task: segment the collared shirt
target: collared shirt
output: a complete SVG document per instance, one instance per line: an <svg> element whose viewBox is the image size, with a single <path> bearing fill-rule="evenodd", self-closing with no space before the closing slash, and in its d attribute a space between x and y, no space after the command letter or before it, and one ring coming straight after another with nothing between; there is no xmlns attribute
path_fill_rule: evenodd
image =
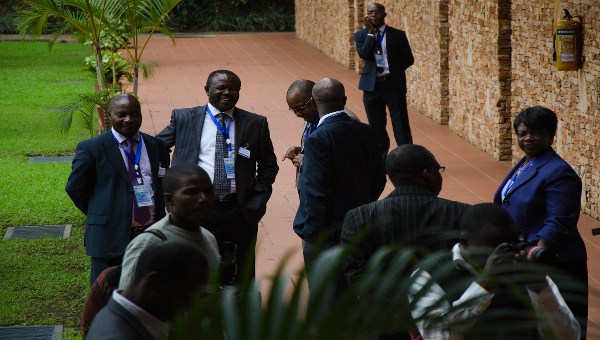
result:
<svg viewBox="0 0 600 340"><path fill-rule="evenodd" d="M145 327L154 338L167 335L169 330L169 324L160 320L132 302L126 298L121 294L123 290L114 290L112 296L113 299L130 313Z"/></svg>
<svg viewBox="0 0 600 340"><path fill-rule="evenodd" d="M200 153L199 154L198 165L206 171L213 182L214 180L214 165L215 157L216 135L219 132L213 120L207 112L205 116L201 137ZM235 150L235 120L232 120L235 107L224 112L228 116L231 123L229 131L229 136L232 145L232 149ZM222 113L208 102L207 109L218 119L217 114ZM236 191L235 179L231 179L231 193L235 193ZM227 121L224 125L228 125Z"/></svg>
<svg viewBox="0 0 600 340"><path fill-rule="evenodd" d="M146 143L142 143L141 153L139 161L139 165L142 175L143 181L147 188L152 198L153 204L155 201L154 197L153 184L153 180L151 166L148 154L145 144ZM110 128L113 135L119 143L120 145L128 138L118 133L114 128ZM130 162L131 162L125 152L125 150L123 147L119 146L120 151L125 165L128 170ZM152 221L154 221L155 211L155 206L154 204L148 208L150 208L150 216ZM136 140L139 144L140 136L139 131L132 139Z"/></svg>
<svg viewBox="0 0 600 340"><path fill-rule="evenodd" d="M384 76L390 74L389 67L387 49L387 43L386 45L387 37L387 33L386 33L381 42L382 49L382 53L384 57L385 65L382 73L377 73L377 76ZM378 30L380 35L383 35L384 30L385 31L386 26L385 24L380 27L381 28L375 29ZM376 34L372 34L368 33L368 35L370 35L374 37L374 39L378 39L377 38ZM376 40L376 42L375 40L376 46L379 42ZM374 52L375 54L376 52L376 48Z"/></svg>
<svg viewBox="0 0 600 340"><path fill-rule="evenodd" d="M475 281L468 287L458 300L452 302L447 300L445 291L435 282L427 271L417 268L410 277L414 280L409 288L409 300L413 306L411 313L419 330L424 340L433 339L439 340L454 339L462 339L464 334L475 324L476 318L488 309L494 296ZM550 277L546 275L545 279L548 286L538 293L528 290L529 297L539 322L538 330L542 339L580 339L581 328L569 309L555 284ZM456 244L452 250L452 259L456 267L464 269L479 277L480 275L463 257L461 244ZM447 329L442 325L431 325L427 322L433 317L444 317L444 323L464 322L461 327ZM429 317L422 318L425 314Z"/></svg>
<svg viewBox="0 0 600 340"><path fill-rule="evenodd" d="M325 115L319 119L317 126L317 128L326 120L331 117L338 115L345 112L344 110L340 110L340 111L331 112L331 113Z"/></svg>

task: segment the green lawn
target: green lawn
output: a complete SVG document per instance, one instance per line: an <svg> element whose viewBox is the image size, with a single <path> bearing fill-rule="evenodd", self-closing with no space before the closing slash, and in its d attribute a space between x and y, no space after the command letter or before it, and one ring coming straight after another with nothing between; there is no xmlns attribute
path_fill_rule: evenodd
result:
<svg viewBox="0 0 600 340"><path fill-rule="evenodd" d="M64 190L70 167L68 163L28 164L28 157L40 155L72 155L77 142L88 137L87 132L76 125L68 135L61 134L57 124L55 108L69 103L77 94L92 91L94 80L80 70L85 56L91 54L90 49L79 44L56 44L50 52L46 42L0 42L0 237L0 314L0 326L15 325L64 324L66 338L75 337L79 326L78 316L87 291L89 263L83 248L83 230L84 217L73 205ZM6 227L28 225L61 224L70 223L74 225L72 238L65 240L2 240Z"/></svg>

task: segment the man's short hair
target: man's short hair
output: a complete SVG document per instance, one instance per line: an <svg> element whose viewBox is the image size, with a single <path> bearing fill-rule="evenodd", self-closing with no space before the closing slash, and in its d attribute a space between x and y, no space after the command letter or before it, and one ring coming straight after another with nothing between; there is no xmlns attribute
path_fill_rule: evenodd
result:
<svg viewBox="0 0 600 340"><path fill-rule="evenodd" d="M130 100L128 101L133 101L137 104L138 108L141 108L140 102L139 102L138 98L131 94L127 93L119 93L112 97L109 103L108 107L109 113L113 111L112 110L116 102L126 99Z"/></svg>
<svg viewBox="0 0 600 340"><path fill-rule="evenodd" d="M312 89L315 84L315 82L310 80L302 79L301 80L297 80L292 83L288 89L288 90L286 95L289 96L294 93L299 93L304 94L310 96L312 96Z"/></svg>
<svg viewBox="0 0 600 340"><path fill-rule="evenodd" d="M154 272L158 273L161 279L166 282L176 282L193 278L197 278L200 274L202 283L206 283L208 279L209 268L208 263L206 258L197 247L186 243L165 240L165 241L146 247L139 256L136 268L133 275L131 284L136 284L149 273Z"/></svg>
<svg viewBox="0 0 600 340"><path fill-rule="evenodd" d="M517 230L513 218L505 209L498 205L491 203L481 203L473 205L466 209L461 219L460 225L462 230L468 239L489 240L495 240L498 245L504 242L515 242L517 235Z"/></svg>
<svg viewBox="0 0 600 340"><path fill-rule="evenodd" d="M206 171L199 166L195 164L189 163L181 163L172 167L167 170L163 179L162 184L163 189L164 193L173 193L179 189L181 185L181 180L183 177L201 174L208 177Z"/></svg>
<svg viewBox="0 0 600 340"><path fill-rule="evenodd" d="M396 186L403 183L412 181L415 177L420 175L425 170L439 165L433 154L423 146L415 144L405 144L391 151L388 156L386 162L386 170L393 184Z"/></svg>
<svg viewBox="0 0 600 340"><path fill-rule="evenodd" d="M207 78L206 87L210 87L211 84L214 77L219 74L223 74L232 76L236 78L241 84L241 80L238 75L233 72L229 70L219 69L221 70L216 70L211 72L208 76Z"/></svg>

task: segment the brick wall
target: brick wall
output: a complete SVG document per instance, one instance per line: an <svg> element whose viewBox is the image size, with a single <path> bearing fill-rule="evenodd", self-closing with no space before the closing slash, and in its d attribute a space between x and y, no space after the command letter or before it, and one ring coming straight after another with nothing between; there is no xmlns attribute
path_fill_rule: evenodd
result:
<svg viewBox="0 0 600 340"><path fill-rule="evenodd" d="M350 34L354 29L354 0L314 0L310 3L306 0L295 0L296 22L296 33L298 37L315 47L340 64L351 67L350 56L354 54L354 44L352 35Z"/></svg>
<svg viewBox="0 0 600 340"><path fill-rule="evenodd" d="M597 218L600 217L600 53L600 0L572 0L568 1L546 0L537 0L534 5L530 0L513 0L511 8L513 33L512 38L513 53L512 64L512 117L527 106L540 105L548 107L557 113L559 120L559 126L554 146L559 154L569 162L581 176L584 186L582 201L584 211ZM567 8L574 15L584 16L584 45L583 54L587 58L581 71L558 71L552 59L553 45L553 22L562 18L562 8ZM513 144L513 159L519 159L522 155L514 139Z"/></svg>
<svg viewBox="0 0 600 340"><path fill-rule="evenodd" d="M388 13L386 20L388 24L406 31L415 57L415 64L407 72L409 105L442 124L449 124L450 129L497 159L510 159L514 161L523 156L514 139L511 122L518 112L527 106L544 105L556 111L559 117L559 131L554 145L557 150L579 173L584 183L583 210L596 218L600 217L600 61L600 0L381 0ZM359 71L362 65L354 49L353 32L361 27L368 0L311 0L296 0L296 21L298 37L315 46L333 59L350 68ZM558 72L552 60L553 23L562 17L562 8L568 8L572 14L584 16L584 54L587 58L581 71ZM321 34L321 22L329 22L328 28L334 31L330 34Z"/></svg>
<svg viewBox="0 0 600 340"><path fill-rule="evenodd" d="M509 0L451 0L449 6L449 28L450 32L449 51L449 101L450 111L449 126L452 131L476 145L497 159L509 159L511 155L510 114L509 106L510 88L510 22L506 23L509 16ZM500 26L508 24L501 35Z"/></svg>

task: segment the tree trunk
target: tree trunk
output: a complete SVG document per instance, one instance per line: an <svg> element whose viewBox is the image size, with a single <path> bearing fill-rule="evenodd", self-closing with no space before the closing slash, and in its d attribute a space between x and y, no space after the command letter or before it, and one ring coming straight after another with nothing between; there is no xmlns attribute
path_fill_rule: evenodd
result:
<svg viewBox="0 0 600 340"><path fill-rule="evenodd" d="M100 47L95 41L92 45L96 59L96 65L97 81L99 86L99 90L102 98L103 106L106 106L108 103L108 94L107 85L104 72L104 66ZM105 131L110 130L111 126L108 110L104 110L104 126L99 127L101 131Z"/></svg>
<svg viewBox="0 0 600 340"><path fill-rule="evenodd" d="M133 95L137 97L138 88L139 70L139 64L137 61L134 65L133 85Z"/></svg>

